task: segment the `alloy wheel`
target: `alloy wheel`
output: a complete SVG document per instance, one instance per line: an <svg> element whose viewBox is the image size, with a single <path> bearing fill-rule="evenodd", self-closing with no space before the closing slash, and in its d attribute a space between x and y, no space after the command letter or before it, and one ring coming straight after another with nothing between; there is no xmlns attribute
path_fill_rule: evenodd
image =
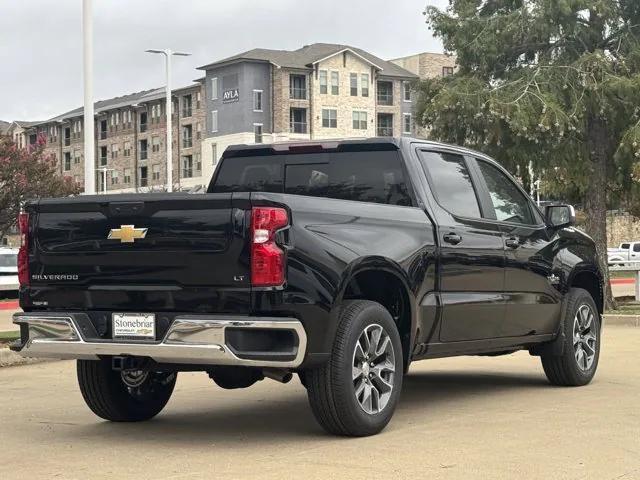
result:
<svg viewBox="0 0 640 480"><path fill-rule="evenodd" d="M595 359L597 339L595 328L594 315L590 306L585 304L579 307L574 318L573 331L573 342L575 358L579 368L584 372L590 369Z"/></svg>
<svg viewBox="0 0 640 480"><path fill-rule="evenodd" d="M364 411L369 414L378 414L387 406L393 391L396 366L394 350L390 337L381 325L374 324L366 327L360 335L354 349L352 365L352 376L355 395L357 402Z"/></svg>

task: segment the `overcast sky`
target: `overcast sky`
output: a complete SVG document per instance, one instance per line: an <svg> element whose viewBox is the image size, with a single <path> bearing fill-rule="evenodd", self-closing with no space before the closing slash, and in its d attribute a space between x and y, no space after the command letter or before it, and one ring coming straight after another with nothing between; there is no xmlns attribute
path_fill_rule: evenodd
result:
<svg viewBox="0 0 640 480"><path fill-rule="evenodd" d="M161 56L144 53L148 48L181 50L192 53L192 57L174 57L174 86L184 86L203 74L196 67L252 48L295 49L314 42L339 43L360 47L382 58L388 59L424 51L442 51L441 43L432 37L424 22L424 0L94 0L94 98L98 100L164 85L164 68ZM0 120L43 120L82 105L83 98L82 87L81 0L0 0ZM427 3L444 7L448 0L434 0Z"/></svg>

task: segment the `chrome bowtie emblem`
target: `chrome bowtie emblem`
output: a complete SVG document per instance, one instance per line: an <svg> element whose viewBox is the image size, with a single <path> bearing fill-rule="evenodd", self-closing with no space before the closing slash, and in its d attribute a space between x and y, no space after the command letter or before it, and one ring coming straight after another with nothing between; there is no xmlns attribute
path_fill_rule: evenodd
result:
<svg viewBox="0 0 640 480"><path fill-rule="evenodd" d="M111 229L109 233L107 238L111 240L120 240L121 243L133 243L137 239L142 239L146 236L148 229L146 228L137 228L133 225L121 225L120 229Z"/></svg>

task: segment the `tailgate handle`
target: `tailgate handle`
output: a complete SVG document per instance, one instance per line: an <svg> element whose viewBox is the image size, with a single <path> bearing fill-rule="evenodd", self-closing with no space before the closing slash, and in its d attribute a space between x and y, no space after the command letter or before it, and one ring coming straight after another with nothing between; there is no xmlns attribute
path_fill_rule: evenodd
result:
<svg viewBox="0 0 640 480"><path fill-rule="evenodd" d="M143 211L144 207L144 202L113 202L109 204L109 212L111 216L127 216L139 214Z"/></svg>

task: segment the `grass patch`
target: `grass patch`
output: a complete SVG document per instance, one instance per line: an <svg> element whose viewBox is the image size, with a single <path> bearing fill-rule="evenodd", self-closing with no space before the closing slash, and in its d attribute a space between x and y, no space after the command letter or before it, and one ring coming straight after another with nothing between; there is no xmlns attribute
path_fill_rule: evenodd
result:
<svg viewBox="0 0 640 480"><path fill-rule="evenodd" d="M12 342L19 338L20 338L20 332L18 331L11 331L9 332L0 332L0 346L3 346Z"/></svg>
<svg viewBox="0 0 640 480"><path fill-rule="evenodd" d="M640 315L640 303L632 302L626 303L618 303L618 310L609 310L605 312L606 314L621 315Z"/></svg>
<svg viewBox="0 0 640 480"><path fill-rule="evenodd" d="M635 271L611 271L609 272L610 278L634 278L635 280L636 273Z"/></svg>

